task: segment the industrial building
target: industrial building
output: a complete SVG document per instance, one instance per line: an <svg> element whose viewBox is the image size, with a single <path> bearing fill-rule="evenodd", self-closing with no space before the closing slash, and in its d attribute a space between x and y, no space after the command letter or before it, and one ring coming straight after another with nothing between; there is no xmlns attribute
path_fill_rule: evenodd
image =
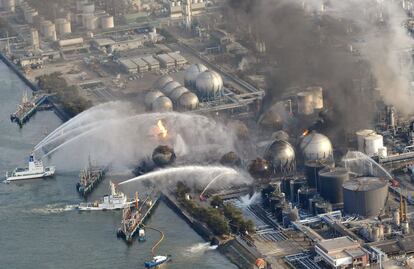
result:
<svg viewBox="0 0 414 269"><path fill-rule="evenodd" d="M137 66L132 60L128 59L120 59L119 61L121 65L121 66L126 73L130 74L134 74L138 73L138 68Z"/></svg>
<svg viewBox="0 0 414 269"><path fill-rule="evenodd" d="M158 71L160 68L160 64L153 56L149 55L149 56L142 57L142 60L148 64L150 72L151 71Z"/></svg>
<svg viewBox="0 0 414 269"><path fill-rule="evenodd" d="M176 67L175 59L170 56L167 54L159 54L155 56L160 63L160 65L162 68L169 69Z"/></svg>
<svg viewBox="0 0 414 269"><path fill-rule="evenodd" d="M340 238L329 239L318 242L315 246L315 251L322 259L327 264L332 268L348 268L363 267L369 264L369 256L367 251L361 247L359 243L354 241L349 237L338 237Z"/></svg>

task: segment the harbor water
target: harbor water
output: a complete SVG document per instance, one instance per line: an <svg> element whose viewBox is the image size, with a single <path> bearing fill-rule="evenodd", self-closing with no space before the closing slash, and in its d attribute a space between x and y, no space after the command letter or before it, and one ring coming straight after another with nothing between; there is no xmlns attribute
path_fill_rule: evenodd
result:
<svg viewBox="0 0 414 269"><path fill-rule="evenodd" d="M144 262L151 259L151 247L160 237L156 232L147 231L147 241L143 243L136 241L129 246L115 236L121 217L121 212L79 212L75 210L75 205L83 201L76 191L75 186L78 179L78 171L59 173L59 163L54 163L58 169L55 178L14 182L10 184L0 184L0 268L144 268ZM9 117L19 103L24 90L28 89L20 79L2 63L0 63L0 176L3 181L5 172L26 164L28 155L35 144L61 124L60 119L51 111L38 112L21 130L15 123L11 123ZM160 204L147 224L163 231L166 237L156 253L160 255L172 254L172 262L167 264L165 268L216 268L237 268L217 251L211 248L181 219L163 203ZM108 179L105 179L92 195L92 200L108 193Z"/></svg>

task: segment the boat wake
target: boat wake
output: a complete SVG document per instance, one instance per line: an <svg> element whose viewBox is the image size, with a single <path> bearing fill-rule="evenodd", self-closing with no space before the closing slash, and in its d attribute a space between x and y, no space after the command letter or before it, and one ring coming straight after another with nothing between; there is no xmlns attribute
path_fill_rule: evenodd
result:
<svg viewBox="0 0 414 269"><path fill-rule="evenodd" d="M186 249L185 254L187 256L199 255L205 253L206 251L218 249L216 248L219 246L215 245L210 245L210 243L198 243L191 246Z"/></svg>
<svg viewBox="0 0 414 269"><path fill-rule="evenodd" d="M44 215L57 214L69 211L72 211L76 209L77 205L67 205L59 203L55 204L49 204L44 207L38 208L34 208L29 211L31 213Z"/></svg>

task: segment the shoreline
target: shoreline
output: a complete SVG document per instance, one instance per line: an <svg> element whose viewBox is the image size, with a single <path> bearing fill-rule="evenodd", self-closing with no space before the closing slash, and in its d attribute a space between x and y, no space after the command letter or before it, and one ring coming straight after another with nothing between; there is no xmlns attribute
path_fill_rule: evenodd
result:
<svg viewBox="0 0 414 269"><path fill-rule="evenodd" d="M27 86L34 92L36 92L40 90L40 88L35 84L28 79L13 62L8 59L4 54L0 52L0 60L14 72L24 83ZM57 116L59 118L64 122L65 122L72 118L65 110L65 109L54 100L53 99L48 97L47 100L52 106L54 112Z"/></svg>

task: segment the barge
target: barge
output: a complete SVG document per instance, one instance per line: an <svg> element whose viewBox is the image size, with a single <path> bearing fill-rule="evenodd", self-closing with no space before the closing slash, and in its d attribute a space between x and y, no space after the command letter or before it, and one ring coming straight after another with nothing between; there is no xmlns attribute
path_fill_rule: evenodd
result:
<svg viewBox="0 0 414 269"><path fill-rule="evenodd" d="M93 166L89 158L88 166L80 172L80 179L78 183L76 184L76 188L80 195L84 196L85 197L92 192L95 187L104 179L107 168L97 167L99 166Z"/></svg>

